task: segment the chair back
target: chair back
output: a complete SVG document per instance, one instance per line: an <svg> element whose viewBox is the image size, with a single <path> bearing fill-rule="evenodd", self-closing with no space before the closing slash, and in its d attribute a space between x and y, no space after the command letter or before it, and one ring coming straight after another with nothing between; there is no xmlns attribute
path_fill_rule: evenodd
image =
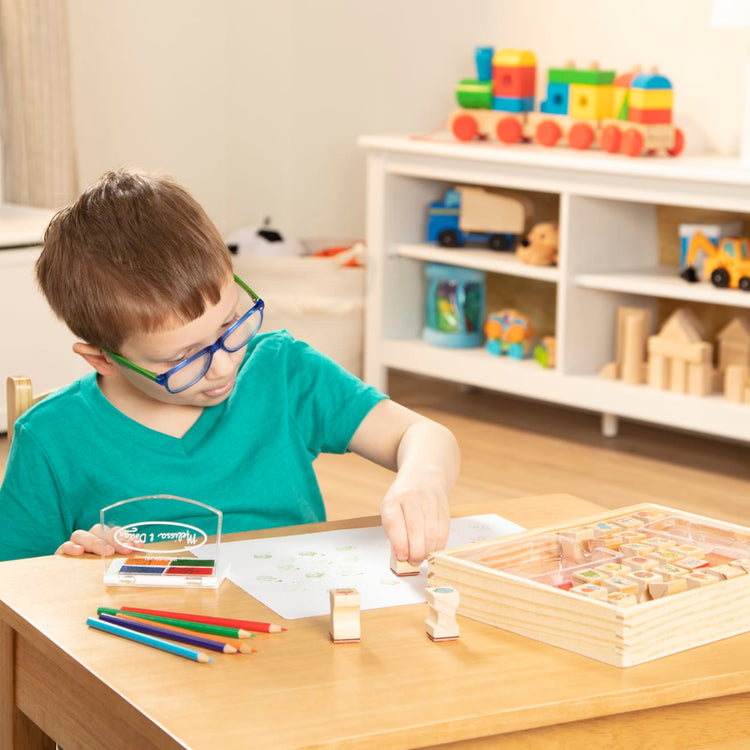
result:
<svg viewBox="0 0 750 750"><path fill-rule="evenodd" d="M9 442L12 439L14 431L15 422L20 415L51 393L51 389L34 396L31 379L26 376L9 376L7 379L7 433Z"/></svg>

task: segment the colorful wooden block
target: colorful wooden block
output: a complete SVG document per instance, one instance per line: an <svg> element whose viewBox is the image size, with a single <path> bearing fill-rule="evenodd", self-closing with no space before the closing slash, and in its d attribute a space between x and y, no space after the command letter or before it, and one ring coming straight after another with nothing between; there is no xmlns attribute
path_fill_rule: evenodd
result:
<svg viewBox="0 0 750 750"><path fill-rule="evenodd" d="M492 83L488 81L480 81L472 79L463 79L456 85L456 99L459 106L467 108L492 109Z"/></svg>
<svg viewBox="0 0 750 750"><path fill-rule="evenodd" d="M360 638L360 596L357 590L353 588L334 588L329 590L330 606L330 636L334 643L358 642Z"/></svg>
<svg viewBox="0 0 750 750"><path fill-rule="evenodd" d="M436 641L456 640L459 636L459 626L456 620L456 612L460 599L459 591L454 588L445 586L435 587L426 587L426 599L429 609L429 613L425 622L427 635L431 640Z"/></svg>
<svg viewBox="0 0 750 750"><path fill-rule="evenodd" d="M549 114L567 115L569 108L569 84L565 83L561 83L549 82L547 86L547 99L540 104L540 111Z"/></svg>
<svg viewBox="0 0 750 750"><path fill-rule="evenodd" d="M493 96L492 101L492 109L498 111L512 112L516 113L529 112L533 111L534 107L534 97L521 97L499 96Z"/></svg>
<svg viewBox="0 0 750 750"><path fill-rule="evenodd" d="M563 68L552 68L548 69L548 81L556 83L577 84L598 86L605 85L613 85L615 78L615 71L609 70L599 70L598 68L584 69L578 69L570 66Z"/></svg>
<svg viewBox="0 0 750 750"><path fill-rule="evenodd" d="M644 124L667 124L672 122L672 109L640 109L635 107L630 104L629 111L629 121ZM632 91L631 93L631 100L632 102Z"/></svg>
<svg viewBox="0 0 750 750"><path fill-rule="evenodd" d="M646 89L632 88L630 95L630 107L634 108L647 110L658 109L671 109L673 106L673 91L670 89Z"/></svg>
<svg viewBox="0 0 750 750"><path fill-rule="evenodd" d="M570 84L568 114L577 119L598 120L609 116L612 112L613 100L613 87L609 85L605 86L601 85Z"/></svg>

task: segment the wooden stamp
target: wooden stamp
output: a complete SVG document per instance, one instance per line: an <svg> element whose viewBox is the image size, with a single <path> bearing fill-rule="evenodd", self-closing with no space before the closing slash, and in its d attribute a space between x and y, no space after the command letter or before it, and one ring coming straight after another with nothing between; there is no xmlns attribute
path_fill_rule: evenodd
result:
<svg viewBox="0 0 750 750"><path fill-rule="evenodd" d="M625 577L638 584L638 593L637 597L639 602L647 601L650 597L648 589L649 584L664 581L661 577L649 570L635 570Z"/></svg>
<svg viewBox="0 0 750 750"><path fill-rule="evenodd" d="M632 542L621 544L620 550L626 557L641 556L645 556L653 552L653 548L650 546L642 543Z"/></svg>
<svg viewBox="0 0 750 750"><path fill-rule="evenodd" d="M741 568L745 573L750 573L750 559L733 559L730 564L737 567Z"/></svg>
<svg viewBox="0 0 750 750"><path fill-rule="evenodd" d="M420 573L420 566L411 565L408 561L398 561L393 551L391 551L390 568L398 577L416 575Z"/></svg>
<svg viewBox="0 0 750 750"><path fill-rule="evenodd" d="M651 536L644 539L642 543L651 547L656 552L664 552L677 545L674 540L664 537Z"/></svg>
<svg viewBox="0 0 750 750"><path fill-rule="evenodd" d="M692 557L684 557L674 562L676 563L673 564L691 571L701 568L709 567L709 562L702 558Z"/></svg>
<svg viewBox="0 0 750 750"><path fill-rule="evenodd" d="M747 573L741 567L730 564L724 564L705 569L706 573L717 575L723 580L738 577Z"/></svg>
<svg viewBox="0 0 750 750"><path fill-rule="evenodd" d="M684 578L676 578L654 582L648 584L648 591L651 597L655 599L674 594L687 590L688 586L687 582Z"/></svg>
<svg viewBox="0 0 750 750"><path fill-rule="evenodd" d="M446 586L426 587L426 599L429 606L429 613L425 622L427 635L431 640L436 641L456 640L459 636L459 627L455 617L460 598L459 592L455 588Z"/></svg>
<svg viewBox="0 0 750 750"><path fill-rule="evenodd" d="M572 573L572 579L575 584L600 584L609 576L597 569L589 568Z"/></svg>
<svg viewBox="0 0 750 750"><path fill-rule="evenodd" d="M621 576L616 576L603 581L603 585L607 588L610 593L630 594L637 595L638 591L638 584L634 581Z"/></svg>
<svg viewBox="0 0 750 750"><path fill-rule="evenodd" d="M624 565L635 571L650 570L655 567L658 563L654 560L648 557L641 555L634 555L636 556L624 557L622 561Z"/></svg>
<svg viewBox="0 0 750 750"><path fill-rule="evenodd" d="M653 551L646 556L654 560L659 564L674 564L686 556L674 551L674 548L657 551Z"/></svg>
<svg viewBox="0 0 750 750"><path fill-rule="evenodd" d="M582 585L573 586L570 590L570 592L591 598L604 599L611 593L603 585L589 584L580 584Z"/></svg>
<svg viewBox="0 0 750 750"><path fill-rule="evenodd" d="M609 603L620 607L631 606L637 604L637 597L631 593L613 592L608 595L605 600Z"/></svg>
<svg viewBox="0 0 750 750"><path fill-rule="evenodd" d="M688 572L684 569L670 563L662 563L651 570L656 574L661 576L664 580L672 580L678 578L684 578Z"/></svg>
<svg viewBox="0 0 750 750"><path fill-rule="evenodd" d="M716 583L720 580L717 576L708 574L702 571L699 571L688 574L685 578L688 588L689 589L693 589Z"/></svg>
<svg viewBox="0 0 750 750"><path fill-rule="evenodd" d="M682 545L677 545L671 548L673 552L680 554L684 557L703 558L705 554L704 550L700 547L688 544L684 544Z"/></svg>
<svg viewBox="0 0 750 750"><path fill-rule="evenodd" d="M329 590L330 604L330 633L332 641L336 643L358 642L360 638L360 596L357 590L352 588L334 588Z"/></svg>

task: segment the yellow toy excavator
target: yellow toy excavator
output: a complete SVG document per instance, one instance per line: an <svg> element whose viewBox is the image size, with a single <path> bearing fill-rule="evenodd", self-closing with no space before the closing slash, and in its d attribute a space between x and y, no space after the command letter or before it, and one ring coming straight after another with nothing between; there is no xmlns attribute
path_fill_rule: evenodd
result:
<svg viewBox="0 0 750 750"><path fill-rule="evenodd" d="M705 254L702 273L704 278L710 280L713 285L719 288L737 288L750 292L750 241L746 238L721 238L716 246L702 232L697 231L690 240L686 257L686 267L680 274L682 278L692 282L698 281L698 273L693 265L699 253Z"/></svg>

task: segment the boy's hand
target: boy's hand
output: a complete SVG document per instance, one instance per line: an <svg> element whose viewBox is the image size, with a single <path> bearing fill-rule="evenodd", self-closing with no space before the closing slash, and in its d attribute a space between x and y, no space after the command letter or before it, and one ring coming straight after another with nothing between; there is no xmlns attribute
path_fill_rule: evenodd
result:
<svg viewBox="0 0 750 750"><path fill-rule="evenodd" d="M119 554L128 554L132 552L131 548L123 546L114 539L115 528L104 527L100 524L96 524L88 531L80 529L73 532L69 540L65 542L56 550L55 554L70 556L80 556L86 553L108 556Z"/></svg>
<svg viewBox="0 0 750 750"><path fill-rule="evenodd" d="M418 565L431 553L444 548L448 538L450 519L449 505L447 496L440 486L434 486L429 480L420 482L418 477L411 476L403 479L399 477L386 493L380 508L383 528L390 541L396 559Z"/></svg>

